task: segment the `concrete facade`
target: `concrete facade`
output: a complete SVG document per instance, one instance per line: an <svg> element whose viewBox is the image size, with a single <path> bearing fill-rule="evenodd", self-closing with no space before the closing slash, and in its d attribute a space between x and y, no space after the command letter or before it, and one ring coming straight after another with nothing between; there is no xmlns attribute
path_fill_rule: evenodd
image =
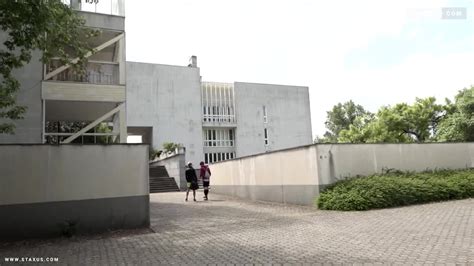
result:
<svg viewBox="0 0 474 266"><path fill-rule="evenodd" d="M56 146L42 145L1 145L0 150L0 171L2 175L0 182L0 219L0 238L22 238L52 236L58 236L61 232L60 223L74 222L77 233L97 232L111 229L143 227L149 225L148 145L89 145L85 146L69 145Z"/></svg>
<svg viewBox="0 0 474 266"><path fill-rule="evenodd" d="M203 148L202 135L200 88L200 76L198 68L127 62L127 119L129 127L153 127L152 146L158 149L162 148L163 143L168 142L181 143L186 149L186 159L195 162L202 160L202 152Z"/></svg>
<svg viewBox="0 0 474 266"><path fill-rule="evenodd" d="M33 52L30 63L19 69L13 70L13 76L20 82L20 89L17 94L16 99L18 105L27 107L26 113L24 115L24 119L11 121L12 120L4 120L0 119L0 123L5 122L12 122L16 125L15 134L0 134L0 143L42 143L42 112L41 89L41 81L43 77L43 64L39 61L41 56L40 52ZM0 32L0 50L3 50L3 43L7 37L4 32Z"/></svg>
<svg viewBox="0 0 474 266"><path fill-rule="evenodd" d="M474 143L431 143L429 144L317 144L240 158L211 165L212 176L211 185L213 192L249 199L306 205L311 205L314 199L322 189L342 179L373 174L382 172L386 169L393 169L405 171L418 171L442 169L462 169L474 167Z"/></svg>
<svg viewBox="0 0 474 266"><path fill-rule="evenodd" d="M263 84L236 82L235 88L237 112L236 147L237 156L241 157L260 153L268 151L284 149L311 144L312 142L311 119L308 87ZM268 144L265 143L265 129L267 129L267 134Z"/></svg>
<svg viewBox="0 0 474 266"><path fill-rule="evenodd" d="M19 143L25 144L44 143L48 141L47 136L57 138L59 142L64 141L68 144L71 140L65 141L67 137L72 136L72 132L48 132L46 125L61 122L91 122L99 118L119 105L124 104L122 109L101 121L106 122L114 122L114 132L109 135L114 138L120 136L119 142L126 143L126 135L125 92L125 46L124 27L125 18L121 15L100 14L100 10L93 12L82 12L79 3L65 3L71 4L78 14L84 17L87 27L100 29L101 33L97 36L87 40L90 46L96 48L96 52L89 57L84 76L78 75L62 64L56 59L52 59L47 65L40 62L41 52L37 51L33 52L31 61L22 68L14 70L13 74L20 84L20 89L16 96L18 105L28 107L23 119L13 121L16 126L15 135L0 134L0 143L8 144ZM119 1L112 4L113 14L123 14L124 1ZM8 37L5 32L0 32L0 50L4 49L3 43ZM84 8L92 5L83 5Z"/></svg>
<svg viewBox="0 0 474 266"><path fill-rule="evenodd" d="M312 138L308 87L249 83L237 82L233 83L201 82L200 71L193 56L194 62L187 67L127 62L127 121L130 128L152 127L152 144L155 149L162 149L163 142L172 142L182 144L186 149L186 161L190 161L197 165L201 160L210 163L270 151L311 144Z"/></svg>

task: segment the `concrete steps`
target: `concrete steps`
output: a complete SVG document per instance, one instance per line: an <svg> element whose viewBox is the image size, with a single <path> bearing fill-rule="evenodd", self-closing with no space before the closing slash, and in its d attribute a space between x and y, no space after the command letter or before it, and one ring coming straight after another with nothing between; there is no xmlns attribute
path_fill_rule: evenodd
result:
<svg viewBox="0 0 474 266"><path fill-rule="evenodd" d="M171 192L175 192L180 191L174 179L175 178L165 177L150 177L150 193Z"/></svg>
<svg viewBox="0 0 474 266"><path fill-rule="evenodd" d="M149 176L158 177L169 177L169 175L165 167L163 166L154 166L149 168Z"/></svg>
<svg viewBox="0 0 474 266"><path fill-rule="evenodd" d="M156 167L150 167L149 170L149 183L150 193L171 192L175 192L180 191L174 179L175 178L169 177L167 170L164 166L158 166Z"/></svg>

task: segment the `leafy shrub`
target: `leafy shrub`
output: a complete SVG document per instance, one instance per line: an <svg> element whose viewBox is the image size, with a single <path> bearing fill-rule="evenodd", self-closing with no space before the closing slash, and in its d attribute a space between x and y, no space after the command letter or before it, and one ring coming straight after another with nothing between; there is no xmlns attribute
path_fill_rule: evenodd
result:
<svg viewBox="0 0 474 266"><path fill-rule="evenodd" d="M176 151L174 150L181 147L183 146L180 144L175 143L171 142L166 142L164 143L163 144L163 148L164 152L169 153Z"/></svg>
<svg viewBox="0 0 474 266"><path fill-rule="evenodd" d="M149 152L149 160L152 160L156 158L154 157L159 157L161 155L162 151L160 150L154 149L150 147Z"/></svg>
<svg viewBox="0 0 474 266"><path fill-rule="evenodd" d="M322 192L315 202L320 209L349 211L356 210L363 210L392 207L423 203L441 201L455 199L474 198L474 169L453 171L452 170L430 171L419 173L414 173L395 171L382 174L343 180L335 183Z"/></svg>

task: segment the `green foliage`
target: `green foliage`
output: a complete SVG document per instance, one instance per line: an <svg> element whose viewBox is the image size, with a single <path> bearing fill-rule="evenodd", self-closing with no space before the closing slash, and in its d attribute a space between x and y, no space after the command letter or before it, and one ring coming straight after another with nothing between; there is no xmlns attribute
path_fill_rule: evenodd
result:
<svg viewBox="0 0 474 266"><path fill-rule="evenodd" d="M164 143L163 144L163 148L164 152L170 153L175 151L176 149L181 147L182 145L176 143L170 142L166 142Z"/></svg>
<svg viewBox="0 0 474 266"><path fill-rule="evenodd" d="M47 121L45 125L47 133L74 133L80 130L90 123L87 121L51 121ZM98 137L90 136L83 136L74 140L73 143L83 143L106 144L113 143L113 139L112 136L96 136ZM88 133L111 133L112 129L108 123L99 123L96 127L86 132ZM58 144L69 136L61 136L47 135L46 138L46 143L51 144Z"/></svg>
<svg viewBox="0 0 474 266"><path fill-rule="evenodd" d="M387 142L401 143L412 142L423 142L432 140L437 129L439 123L447 112L443 105L436 104L436 100L433 96L423 99L417 97L414 104L399 103L392 107L390 106L381 107L375 116L358 116L347 129L341 130L338 138L338 142L362 143Z"/></svg>
<svg viewBox="0 0 474 266"><path fill-rule="evenodd" d="M381 175L374 175L366 177L361 177L340 181L332 185L322 192L316 201L318 208L326 210L338 210L347 211L394 207L415 204L448 200L470 198L474 197L474 169L456 171L448 170L419 173L388 172Z"/></svg>
<svg viewBox="0 0 474 266"><path fill-rule="evenodd" d="M112 130L108 124L109 123L99 123L101 124L97 125L95 131L98 133L111 133L112 131ZM111 136L100 136L96 138L96 143L105 144L112 143L112 139Z"/></svg>
<svg viewBox="0 0 474 266"><path fill-rule="evenodd" d="M153 160L155 157L159 157L161 155L162 151L160 150L155 149L151 148L150 147L149 154L149 160Z"/></svg>
<svg viewBox="0 0 474 266"><path fill-rule="evenodd" d="M20 87L19 83L12 74L12 70L19 68L30 62L32 51L37 49L42 51L41 61L46 64L54 57L57 57L62 64L72 63L72 68L79 72L84 72L83 67L86 62L86 54L94 50L87 43L87 38L95 36L99 32L84 27L84 19L77 14L59 0L40 1L36 0L23 0L21 1L0 1L0 28L5 34L7 38L0 50L0 119L7 119L14 120L23 118L27 107L16 105L16 94ZM0 123L0 133L14 134L14 124L10 122ZM79 58L77 62L72 62L75 57Z"/></svg>
<svg viewBox="0 0 474 266"><path fill-rule="evenodd" d="M356 104L351 100L342 104L340 103L334 106L331 111L327 111L327 119L325 123L327 130L323 139L318 139L318 142L337 142L339 134L342 130L348 130L351 125L353 125L356 120L361 118L370 120L373 115L367 111L360 105Z"/></svg>
<svg viewBox="0 0 474 266"><path fill-rule="evenodd" d="M441 121L438 129L437 140L440 141L474 141L474 86L471 86L471 88L460 91L455 97L455 103L450 105L447 117Z"/></svg>

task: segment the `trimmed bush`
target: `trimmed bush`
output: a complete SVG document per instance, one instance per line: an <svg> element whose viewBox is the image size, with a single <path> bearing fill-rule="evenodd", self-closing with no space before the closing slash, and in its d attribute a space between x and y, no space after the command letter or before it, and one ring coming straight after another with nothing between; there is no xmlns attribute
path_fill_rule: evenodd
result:
<svg viewBox="0 0 474 266"><path fill-rule="evenodd" d="M345 211L364 210L393 207L455 199L474 198L474 169L467 170L450 170L434 171L419 173L407 173L399 172L382 174L356 178L340 181L330 186L322 192L315 202L319 209L328 210L340 210Z"/></svg>

